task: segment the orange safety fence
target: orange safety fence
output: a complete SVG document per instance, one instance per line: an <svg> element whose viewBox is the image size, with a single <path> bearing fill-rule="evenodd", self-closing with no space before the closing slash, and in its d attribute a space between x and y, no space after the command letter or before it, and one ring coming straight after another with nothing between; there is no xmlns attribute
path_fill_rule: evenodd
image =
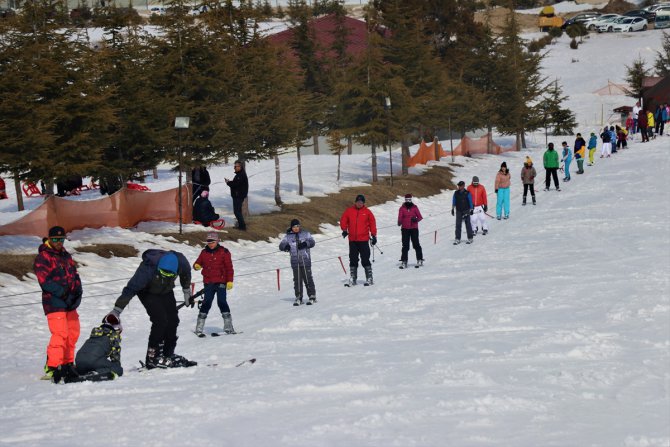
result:
<svg viewBox="0 0 670 447"><path fill-rule="evenodd" d="M157 192L134 191L125 188L112 195L93 200L77 201L51 196L38 207L20 219L0 227L0 235L33 235L41 237L46 236L50 227L57 225L62 226L67 232L85 228L120 227L127 228L132 227L143 221L158 221L179 222L179 201L178 188ZM188 223L192 221L191 196L190 185L183 185L182 190L182 222Z"/></svg>
<svg viewBox="0 0 670 447"><path fill-rule="evenodd" d="M447 153L443 150L441 145L439 142L435 142L428 144L422 140L419 149L413 156L408 159L407 164L410 167L416 166L418 164L427 164L428 161L439 161L439 158L447 156ZM439 157L435 158L437 154ZM438 152L436 155L436 149Z"/></svg>

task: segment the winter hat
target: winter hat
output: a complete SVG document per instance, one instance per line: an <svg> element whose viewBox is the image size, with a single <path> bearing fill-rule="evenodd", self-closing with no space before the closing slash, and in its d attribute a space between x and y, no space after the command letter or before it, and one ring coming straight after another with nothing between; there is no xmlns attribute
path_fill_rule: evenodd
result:
<svg viewBox="0 0 670 447"><path fill-rule="evenodd" d="M209 194L209 191L207 190L203 190L202 192L201 190L200 196L203 198L207 198Z"/></svg>
<svg viewBox="0 0 670 447"><path fill-rule="evenodd" d="M473 176L472 180L472 184L476 186L477 185L479 184L479 180L478 176Z"/></svg>
<svg viewBox="0 0 670 447"><path fill-rule="evenodd" d="M465 182L461 180L461 181L458 182L458 186L465 186Z"/></svg>
<svg viewBox="0 0 670 447"><path fill-rule="evenodd" d="M404 196L405 200L405 201L410 202L411 202L413 197L411 193L409 193Z"/></svg>
<svg viewBox="0 0 670 447"><path fill-rule="evenodd" d="M214 232L209 232L208 234L207 232L206 240L207 242L214 241L219 242L219 237L218 233Z"/></svg>
<svg viewBox="0 0 670 447"><path fill-rule="evenodd" d="M526 156L525 163L526 164L531 165L532 163L532 159L528 156Z"/></svg>
<svg viewBox="0 0 670 447"><path fill-rule="evenodd" d="M55 226L51 228L50 229L48 235L50 237L65 237L66 235L64 228L59 226Z"/></svg>
<svg viewBox="0 0 670 447"><path fill-rule="evenodd" d="M118 332L122 332L122 326L120 320L115 314L111 313L110 313L103 318L102 323L107 326Z"/></svg>
<svg viewBox="0 0 670 447"><path fill-rule="evenodd" d="M290 224L290 228L294 227L295 226L299 226L301 225L299 220L296 218L295 218L291 220Z"/></svg>
<svg viewBox="0 0 670 447"><path fill-rule="evenodd" d="M365 199L364 195L360 194L356 196L355 202L360 202L358 201L365 203Z"/></svg>
<svg viewBox="0 0 670 447"><path fill-rule="evenodd" d="M172 252L168 252L160 258L158 265L158 269L160 269L168 272L177 273L178 269L178 260L176 255Z"/></svg>

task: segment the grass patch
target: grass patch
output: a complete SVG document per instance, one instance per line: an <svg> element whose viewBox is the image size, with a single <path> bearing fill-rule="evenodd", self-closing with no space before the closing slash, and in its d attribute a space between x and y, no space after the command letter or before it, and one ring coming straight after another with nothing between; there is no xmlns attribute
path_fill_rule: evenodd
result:
<svg viewBox="0 0 670 447"><path fill-rule="evenodd" d="M33 265L36 255L36 254L25 255L5 254L1 254L3 261L0 265L0 273L5 273L13 276L20 280L24 280L27 273L33 272Z"/></svg>
<svg viewBox="0 0 670 447"><path fill-rule="evenodd" d="M93 253L104 258L119 257L125 258L136 257L139 252L135 247L123 244L96 244L94 245L84 246L76 249L77 252L88 253Z"/></svg>
<svg viewBox="0 0 670 447"><path fill-rule="evenodd" d="M240 231L232 227L232 222L227 222L226 233L221 233L221 239L226 240L237 240L241 239L253 241L266 240L285 232L292 218L298 218L306 229L314 233L318 233L319 225L323 223L337 224L342 214L346 208L352 205L357 194L364 194L366 198L366 206L370 207L392 200L407 193L411 193L416 197L423 197L437 194L446 189L455 189L452 179L453 175L449 168L438 166L434 166L421 175L415 175L394 177L394 186L391 188L389 178L383 178L380 182L368 186L345 188L339 192L322 197L311 197L309 202L298 204L284 205L281 211L258 215L253 215L246 219L247 231ZM209 228L200 232L190 232L182 234L174 233L160 233L164 236L170 236L181 242L196 246L202 246ZM384 226L379 221L377 226Z"/></svg>

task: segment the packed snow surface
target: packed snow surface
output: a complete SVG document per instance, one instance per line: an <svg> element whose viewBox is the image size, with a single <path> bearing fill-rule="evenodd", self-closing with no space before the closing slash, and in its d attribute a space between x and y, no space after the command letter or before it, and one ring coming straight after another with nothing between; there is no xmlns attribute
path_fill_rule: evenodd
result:
<svg viewBox="0 0 670 447"><path fill-rule="evenodd" d="M542 157L545 135L533 134L527 152L456 159L456 178L468 181L476 174L489 192L489 213L495 214L493 180L502 160L512 171L512 206L510 220L489 220L490 234L476 236L473 245L452 246L454 219L449 213L452 191L414 200L426 218L420 224L426 265L420 269L397 270L401 237L395 221L402 199L373 207L379 226L379 249L375 254L373 287L344 288L339 256L347 267L347 245L336 226L323 225L312 253L318 304L294 308L288 255L277 252L277 242L223 242L232 252L237 277L229 301L238 335L199 339L193 335L197 309L182 308L177 352L200 363L196 368L140 372L132 371L144 357L150 322L137 297L123 313L122 361L127 374L113 382L58 385L39 380L49 336L34 275L23 281L0 274L0 397L0 444L15 446L86 446L94 444L129 446L538 446L667 447L670 443L670 297L667 272L670 265L670 199L666 183L670 135L645 143L633 140L628 149L596 162L583 176L572 173L572 181L561 184L562 191L543 191ZM148 224L135 229L104 228L72 231L66 244L78 263L86 294L79 310L82 332L78 347L109 310L138 263L138 258L104 258L76 251L79 246L107 242L132 244L139 249L158 248L181 250L192 263L200 250L145 231L170 224ZM595 36L583 45L585 52L572 52L562 41L552 47L544 69L562 80L571 107L579 110L590 97L583 97L609 78L620 80L625 60L619 46L633 38L639 48L660 49L659 31L626 36ZM250 164L252 209L271 209L272 163ZM311 196L338 189L330 156L308 157L316 171L307 183ZM537 170L537 205L521 206L520 170L525 156L532 156ZM368 157L345 157L343 187L368 181ZM39 239L33 237L0 237L2 253L35 253ZM231 176L230 167L213 168L215 206L230 211L223 175ZM609 64L578 67L559 61L589 54L610 54ZM285 195L296 202L293 157L282 157ZM207 319L206 332L220 330L222 322L215 306ZM176 182L167 172L150 186L163 190ZM4 222L15 219L11 201L1 204ZM582 134L598 127L579 120ZM574 141L574 136L548 138L556 143ZM581 70L594 79L584 86ZM193 273L197 289L201 286L200 273ZM234 365L255 357L255 364Z"/></svg>

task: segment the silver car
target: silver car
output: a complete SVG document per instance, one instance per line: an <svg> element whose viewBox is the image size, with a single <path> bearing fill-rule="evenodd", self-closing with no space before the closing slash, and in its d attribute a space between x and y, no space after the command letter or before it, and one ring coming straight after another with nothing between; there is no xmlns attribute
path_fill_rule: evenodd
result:
<svg viewBox="0 0 670 447"><path fill-rule="evenodd" d="M627 18L613 25L613 32L622 32L643 31L647 30L648 24L647 20L643 18L639 17L627 17Z"/></svg>

